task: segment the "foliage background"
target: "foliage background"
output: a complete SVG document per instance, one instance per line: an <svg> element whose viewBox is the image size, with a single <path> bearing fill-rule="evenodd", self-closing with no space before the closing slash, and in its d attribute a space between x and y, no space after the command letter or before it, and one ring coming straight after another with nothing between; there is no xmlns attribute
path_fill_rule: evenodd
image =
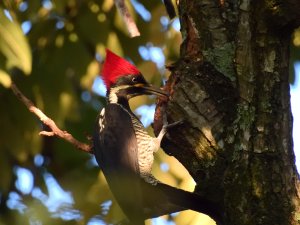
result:
<svg viewBox="0 0 300 225"><path fill-rule="evenodd" d="M11 79L15 82L25 95L31 99L38 107L57 123L59 127L66 130L82 141L87 142L87 136L91 135L97 113L105 105L104 92L99 76L99 70L104 57L106 47L134 62L143 73L148 81L160 87L167 74L164 65L178 58L181 36L178 30L178 19L170 22L161 1L146 1L142 4L136 1L126 2L141 32L141 36L131 39L123 22L114 5L112 0L45 0L41 1L29 0L6 1L0 2L0 29L1 33L0 44L0 126L0 194L1 198L0 209L0 224L97 224L116 223L124 217L109 191L102 174L99 170L92 156L77 151L69 144L58 138L38 136L43 124L18 101L9 88ZM184 169L175 159L166 156L160 151L154 171L161 179L170 184L193 191L193 183ZM131 102L132 107L141 115L144 122L149 126L149 115L154 116L153 98L139 97ZM183 216L173 216L179 224L194 224L199 216L186 211ZM160 219L148 223L159 224L166 219ZM142 108L137 107L144 104Z"/></svg>
<svg viewBox="0 0 300 225"><path fill-rule="evenodd" d="M169 22L163 3L157 0L140 2L133 0L127 3L141 33L140 37L130 38L122 20L115 7L112 0L14 0L16 1L5 0L0 3L0 143L0 224L113 224L121 220L123 216L112 196L92 156L75 150L70 144L56 138L39 136L42 125L17 99L9 88L11 78L15 81L19 88L44 112L56 122L59 127L66 130L82 141L87 142L87 136L91 136L97 112L105 105L104 91L99 76L99 69L104 58L106 47L134 62L149 81L159 87L169 74L163 67L175 61L178 57L181 38L178 19ZM194 183L181 165L173 158L159 152L153 172L164 182L192 191ZM211 219L189 211L146 222L150 224L180 224L204 224L212 224ZM155 99L147 97L139 97L130 102L132 107L141 117L145 124L149 126L149 115L153 116ZM300 52L295 46L295 56Z"/></svg>

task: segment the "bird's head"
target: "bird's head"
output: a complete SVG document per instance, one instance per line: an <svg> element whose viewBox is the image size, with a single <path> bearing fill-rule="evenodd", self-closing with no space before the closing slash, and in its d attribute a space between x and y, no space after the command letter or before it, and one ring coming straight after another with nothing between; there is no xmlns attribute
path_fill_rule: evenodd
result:
<svg viewBox="0 0 300 225"><path fill-rule="evenodd" d="M150 85L145 79L141 73L136 67L126 60L122 58L110 51L110 50L106 49L106 58L102 68L102 76L107 89L107 95L111 101L116 102L118 98L123 97L129 99L136 96L141 95L145 95L145 94L149 95L153 94L158 95L167 96L167 93L161 90Z"/></svg>

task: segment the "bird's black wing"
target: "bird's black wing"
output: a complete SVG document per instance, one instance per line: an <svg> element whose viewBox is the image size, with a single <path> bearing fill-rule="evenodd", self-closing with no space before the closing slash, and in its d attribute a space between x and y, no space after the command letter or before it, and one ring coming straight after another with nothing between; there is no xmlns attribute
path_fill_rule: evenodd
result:
<svg viewBox="0 0 300 225"><path fill-rule="evenodd" d="M140 184L141 180L139 175L138 154L137 142L130 116L127 110L118 104L107 104L104 115L100 114L97 119L97 122L93 140L94 144L94 153L97 161L104 174L112 192L124 212L133 224L144 224L142 212L142 197Z"/></svg>

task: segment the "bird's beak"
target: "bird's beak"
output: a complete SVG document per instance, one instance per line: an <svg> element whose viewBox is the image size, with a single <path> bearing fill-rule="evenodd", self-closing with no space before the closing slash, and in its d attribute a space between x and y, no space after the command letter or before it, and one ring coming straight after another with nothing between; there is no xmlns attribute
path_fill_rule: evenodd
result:
<svg viewBox="0 0 300 225"><path fill-rule="evenodd" d="M141 86L139 87L143 90L144 94L148 94L149 95L153 94L155 95L168 97L169 96L167 92L155 87L151 85L144 85L146 86Z"/></svg>

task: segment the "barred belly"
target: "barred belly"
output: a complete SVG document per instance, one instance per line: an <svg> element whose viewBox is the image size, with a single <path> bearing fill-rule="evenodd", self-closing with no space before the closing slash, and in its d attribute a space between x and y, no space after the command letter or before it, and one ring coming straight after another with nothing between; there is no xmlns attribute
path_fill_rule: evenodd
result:
<svg viewBox="0 0 300 225"><path fill-rule="evenodd" d="M131 117L137 141L138 151L138 165L139 163L140 176L147 182L152 184L156 184L158 181L151 173L154 157L153 153L157 151L158 150L160 146L157 142L156 138L151 137L147 132L142 124L135 116L131 115Z"/></svg>

